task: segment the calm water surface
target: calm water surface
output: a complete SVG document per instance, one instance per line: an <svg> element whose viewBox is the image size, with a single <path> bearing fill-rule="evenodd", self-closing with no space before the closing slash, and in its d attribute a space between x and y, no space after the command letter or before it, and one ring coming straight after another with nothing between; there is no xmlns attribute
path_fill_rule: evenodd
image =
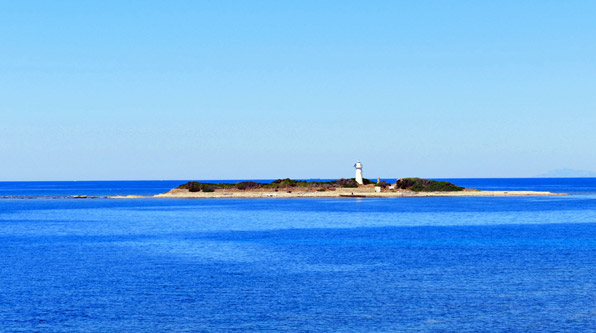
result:
<svg viewBox="0 0 596 333"><path fill-rule="evenodd" d="M592 331L596 330L596 179L535 179L451 180L460 185L485 189L532 189L574 193L567 197L331 199L74 200L52 199L48 197L83 193L98 195L162 192L178 184L158 182L88 182L85 191L71 183L25 183L20 191L13 183L0 183L0 195L14 198L0 200L0 331L263 331Z"/></svg>

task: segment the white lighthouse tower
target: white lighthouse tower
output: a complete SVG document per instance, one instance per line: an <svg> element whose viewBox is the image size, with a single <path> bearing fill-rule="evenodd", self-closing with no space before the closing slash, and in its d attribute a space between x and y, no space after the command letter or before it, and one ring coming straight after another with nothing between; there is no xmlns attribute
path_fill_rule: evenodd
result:
<svg viewBox="0 0 596 333"><path fill-rule="evenodd" d="M358 184L363 185L362 166L361 162L360 161L356 161L358 162L353 166L356 168L356 172L355 179Z"/></svg>

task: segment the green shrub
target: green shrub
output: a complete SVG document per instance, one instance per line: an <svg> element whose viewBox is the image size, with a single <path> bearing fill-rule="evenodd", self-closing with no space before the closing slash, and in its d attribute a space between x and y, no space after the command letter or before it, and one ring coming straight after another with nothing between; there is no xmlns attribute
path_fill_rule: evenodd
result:
<svg viewBox="0 0 596 333"><path fill-rule="evenodd" d="M385 181L381 181L377 184L375 185L377 186L381 186L379 187L385 188L389 186L389 184Z"/></svg>
<svg viewBox="0 0 596 333"><path fill-rule="evenodd" d="M264 185L263 184L251 181L245 181L247 182L243 182L237 183L235 187L240 190L255 189L260 188Z"/></svg>
<svg viewBox="0 0 596 333"><path fill-rule="evenodd" d="M190 182L188 185L187 189L191 192L199 192L201 190L202 184L197 182Z"/></svg>
<svg viewBox="0 0 596 333"><path fill-rule="evenodd" d="M335 180L335 184L341 187L346 188L357 188L359 184L356 182L355 178L347 179L342 178L336 181Z"/></svg>
<svg viewBox="0 0 596 333"><path fill-rule="evenodd" d="M438 181L426 179L416 178L405 178L396 180L396 187L402 189L407 189L418 192L422 191L424 192L447 191L462 191L464 188L455 185L449 182L443 181Z"/></svg>
<svg viewBox="0 0 596 333"><path fill-rule="evenodd" d="M298 187L307 187L313 183L315 182L312 182L302 181L290 179L291 178L288 178L284 179L278 179L268 184L263 184L263 187L269 188L270 187L277 188Z"/></svg>

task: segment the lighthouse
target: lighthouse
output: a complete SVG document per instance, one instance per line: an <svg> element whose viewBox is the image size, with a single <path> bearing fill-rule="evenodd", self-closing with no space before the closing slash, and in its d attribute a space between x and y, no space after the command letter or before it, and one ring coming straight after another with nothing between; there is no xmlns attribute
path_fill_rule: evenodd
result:
<svg viewBox="0 0 596 333"><path fill-rule="evenodd" d="M356 168L356 172L355 179L358 184L363 185L362 166L361 162L360 161L356 161L358 162L353 166Z"/></svg>

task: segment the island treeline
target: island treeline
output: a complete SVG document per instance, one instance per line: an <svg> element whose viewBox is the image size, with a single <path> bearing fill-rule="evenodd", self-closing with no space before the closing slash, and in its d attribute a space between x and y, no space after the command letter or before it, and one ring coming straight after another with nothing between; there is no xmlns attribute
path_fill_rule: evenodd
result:
<svg viewBox="0 0 596 333"><path fill-rule="evenodd" d="M461 191L465 188L457 186L452 183L445 181L438 181L426 179L416 178L403 178L396 181L395 188L408 189L417 192L432 192L455 191Z"/></svg>
<svg viewBox="0 0 596 333"><path fill-rule="evenodd" d="M437 181L428 179L414 178L406 178L398 179L394 184L390 184L385 181L375 183L367 178L363 179L363 185L359 185L354 178L349 179L343 178L332 181L315 181L295 180L287 178L285 179L278 179L270 183L261 183L252 181L248 181L236 183L209 183L193 181L188 182L177 187L179 189L186 189L191 192L213 192L217 190L237 190L241 191L260 190L274 190L274 191L295 189L319 191L332 191L338 188L357 188L360 186L378 186L385 190L409 190L418 192L457 191L462 191L464 188L445 181Z"/></svg>

